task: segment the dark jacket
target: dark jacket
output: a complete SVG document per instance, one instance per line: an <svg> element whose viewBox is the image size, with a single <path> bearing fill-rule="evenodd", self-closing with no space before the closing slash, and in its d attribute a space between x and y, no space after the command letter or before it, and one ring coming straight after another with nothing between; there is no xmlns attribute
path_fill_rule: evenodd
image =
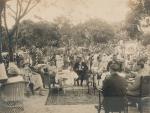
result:
<svg viewBox="0 0 150 113"><path fill-rule="evenodd" d="M51 84L55 84L55 73L53 72L54 73L44 72L44 81L45 85L48 85L50 83Z"/></svg>
<svg viewBox="0 0 150 113"><path fill-rule="evenodd" d="M88 67L85 62L82 62L80 66L80 63L77 62L77 64L76 62L73 68L74 72L76 72L78 76L80 76L87 75L88 69Z"/></svg>
<svg viewBox="0 0 150 113"><path fill-rule="evenodd" d="M127 83L125 79L121 77L117 74L113 74L115 75L112 75L108 78L105 80L104 80L102 89L103 93L102 91L104 97L103 104L105 109L110 109L110 105L114 110L115 108L115 110L119 108L120 109L122 109L124 107L126 99L125 100L126 94L127 90L126 92Z"/></svg>

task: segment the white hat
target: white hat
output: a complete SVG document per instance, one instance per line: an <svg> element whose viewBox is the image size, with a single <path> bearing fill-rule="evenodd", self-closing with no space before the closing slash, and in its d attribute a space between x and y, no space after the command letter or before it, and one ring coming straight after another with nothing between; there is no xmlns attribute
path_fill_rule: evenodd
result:
<svg viewBox="0 0 150 113"><path fill-rule="evenodd" d="M8 72L9 75L19 75L20 74L20 70L19 69L14 63L10 63L9 65Z"/></svg>

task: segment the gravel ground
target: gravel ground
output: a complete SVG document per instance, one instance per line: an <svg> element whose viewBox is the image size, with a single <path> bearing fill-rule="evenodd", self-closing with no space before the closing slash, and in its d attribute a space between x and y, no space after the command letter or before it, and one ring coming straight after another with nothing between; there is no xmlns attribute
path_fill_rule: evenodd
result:
<svg viewBox="0 0 150 113"><path fill-rule="evenodd" d="M94 104L88 105L45 105L45 103L47 99L48 91L44 91L45 96L37 96L39 95L32 96L28 98L26 97L24 101L24 105L25 111L22 113L97 113L97 111L94 106L95 106ZM139 113L136 108L133 108L129 107L129 113ZM101 113L104 113L104 111L101 111ZM143 112L146 113L150 113L148 112Z"/></svg>
<svg viewBox="0 0 150 113"><path fill-rule="evenodd" d="M24 113L95 113L97 112L94 106L96 105L45 105L46 100L47 98L48 92L43 93L47 96L37 96L39 95L32 96L28 98L26 96L24 103L25 110Z"/></svg>

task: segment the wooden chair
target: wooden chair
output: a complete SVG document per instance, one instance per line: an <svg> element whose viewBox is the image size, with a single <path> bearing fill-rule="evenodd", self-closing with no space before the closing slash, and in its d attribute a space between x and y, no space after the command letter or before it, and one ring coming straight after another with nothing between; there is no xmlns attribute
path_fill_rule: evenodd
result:
<svg viewBox="0 0 150 113"><path fill-rule="evenodd" d="M150 76L142 76L141 78L140 91L140 95L137 102L138 104L138 106L140 113L143 113L143 108L145 104L149 104L150 100Z"/></svg>
<svg viewBox="0 0 150 113"><path fill-rule="evenodd" d="M25 82L21 81L19 81L17 82L8 83L4 84L4 85L2 89L1 96L2 99L3 113L19 113L24 110L23 104L24 94L25 86Z"/></svg>
<svg viewBox="0 0 150 113"><path fill-rule="evenodd" d="M97 107L96 105L96 107L98 111L98 113L100 113L102 109L103 111L104 109L105 113L109 113L112 112L110 113L116 112L121 113L123 110L124 113L128 113L128 108L127 101L126 97L103 97L104 100L105 98L105 104L102 100L102 95L101 95L103 91L100 89L99 90L99 102ZM106 107L107 105L107 109Z"/></svg>

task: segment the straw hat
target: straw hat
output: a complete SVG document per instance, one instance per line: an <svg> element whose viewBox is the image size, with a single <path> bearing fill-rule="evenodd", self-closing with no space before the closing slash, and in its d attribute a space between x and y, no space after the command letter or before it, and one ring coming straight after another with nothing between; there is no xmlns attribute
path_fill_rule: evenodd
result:
<svg viewBox="0 0 150 113"><path fill-rule="evenodd" d="M10 63L9 66L8 71L8 75L19 75L20 74L20 70L19 69L14 63Z"/></svg>

